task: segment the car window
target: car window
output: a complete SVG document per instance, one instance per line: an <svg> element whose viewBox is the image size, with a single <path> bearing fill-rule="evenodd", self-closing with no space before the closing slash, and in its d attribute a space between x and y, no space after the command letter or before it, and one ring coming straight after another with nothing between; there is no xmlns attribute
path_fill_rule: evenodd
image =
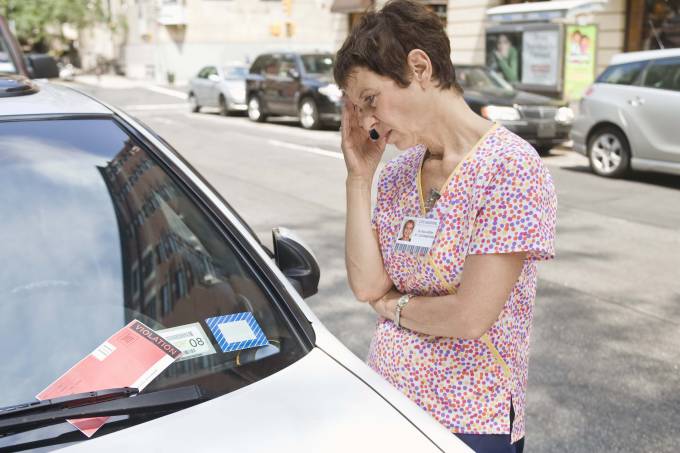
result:
<svg viewBox="0 0 680 453"><path fill-rule="evenodd" d="M279 76L279 58L273 56L267 58L263 61L262 72L263 75L272 76Z"/></svg>
<svg viewBox="0 0 680 453"><path fill-rule="evenodd" d="M503 79L498 73L481 68L475 67L460 67L456 69L456 75L458 83L464 88L467 88L477 90L500 89L510 91L514 91L513 86Z"/></svg>
<svg viewBox="0 0 680 453"><path fill-rule="evenodd" d="M201 69L198 75L199 78L203 78L204 79L208 77L210 68L209 67L205 67Z"/></svg>
<svg viewBox="0 0 680 453"><path fill-rule="evenodd" d="M255 61L253 63L250 68L250 73L253 74L260 74L263 72L266 61L266 60L270 57L266 55L262 55L262 56L257 57Z"/></svg>
<svg viewBox="0 0 680 453"><path fill-rule="evenodd" d="M680 91L680 58L671 58L652 62L648 67L645 72L642 85L646 87L676 91Z"/></svg>
<svg viewBox="0 0 680 453"><path fill-rule="evenodd" d="M278 73L279 77L289 77L288 71L292 69L297 70L296 62L294 57L286 55L280 58L278 69Z"/></svg>
<svg viewBox="0 0 680 453"><path fill-rule="evenodd" d="M0 205L3 213L0 225L0 257L5 264L0 275L0 352L3 356L3 371L0 375L0 407L33 400L38 393L131 320L138 320L164 335L163 329L199 325L211 347L203 354L176 361L151 383L144 392L183 385L198 384L213 397L224 394L259 380L287 366L306 354L300 337L260 276L254 271L243 249L237 248L187 190L165 170L165 165L113 121L104 119L0 122ZM237 350L224 349L207 320L222 316L250 312L269 343L260 347ZM0 438L0 449L36 437L34 432ZM49 434L74 429L66 424L44 429ZM123 416L123 427L143 420Z"/></svg>
<svg viewBox="0 0 680 453"><path fill-rule="evenodd" d="M241 66L227 66L222 68L224 74L224 78L230 80L240 80L245 79L248 73L248 68Z"/></svg>
<svg viewBox="0 0 680 453"><path fill-rule="evenodd" d="M214 75L218 75L216 67L208 67L207 69L207 73L206 77L209 77Z"/></svg>
<svg viewBox="0 0 680 453"><path fill-rule="evenodd" d="M301 58L305 72L312 74L331 75L334 62L333 56L330 54L310 54L308 55L302 55Z"/></svg>
<svg viewBox="0 0 680 453"><path fill-rule="evenodd" d="M610 66L603 72L597 80L598 83L614 84L621 85L633 85L648 62L640 61L636 62Z"/></svg>

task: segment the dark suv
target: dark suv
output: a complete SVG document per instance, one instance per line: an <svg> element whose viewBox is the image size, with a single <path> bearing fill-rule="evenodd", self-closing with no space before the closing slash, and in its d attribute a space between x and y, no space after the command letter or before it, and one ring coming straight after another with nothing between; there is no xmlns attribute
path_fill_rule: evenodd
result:
<svg viewBox="0 0 680 453"><path fill-rule="evenodd" d="M289 53L264 54L257 57L251 67L246 80L246 90L249 119L258 122L265 121L267 117L275 115L298 116L303 127L307 129L317 129L325 124L338 124L341 116L341 90L333 83L332 72L334 60L333 53Z"/></svg>

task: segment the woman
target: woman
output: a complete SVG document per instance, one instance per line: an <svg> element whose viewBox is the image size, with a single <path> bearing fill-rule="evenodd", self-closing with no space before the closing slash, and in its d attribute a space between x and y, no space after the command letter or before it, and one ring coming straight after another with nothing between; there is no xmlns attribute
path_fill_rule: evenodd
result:
<svg viewBox="0 0 680 453"><path fill-rule="evenodd" d="M350 286L359 300L368 301L380 316L368 356L368 364L477 451L521 452L523 446L529 339L536 287L536 261L553 257L556 199L551 179L536 152L529 144L506 129L475 114L464 102L450 58L450 44L438 18L417 2L393 0L380 11L367 13L347 38L337 55L333 75L345 94L342 122L342 147L347 168L346 264ZM388 163L379 176L376 208L371 219L371 185L387 143L406 151ZM414 219L422 247L402 247L397 242L404 219Z"/></svg>

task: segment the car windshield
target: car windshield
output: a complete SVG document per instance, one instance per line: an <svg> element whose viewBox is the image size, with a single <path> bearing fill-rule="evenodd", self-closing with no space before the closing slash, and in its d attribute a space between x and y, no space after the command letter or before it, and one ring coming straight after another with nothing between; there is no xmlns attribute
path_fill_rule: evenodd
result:
<svg viewBox="0 0 680 453"><path fill-rule="evenodd" d="M514 88L497 73L484 68L468 67L460 67L456 69L457 80L464 89L479 90L495 90L514 91Z"/></svg>
<svg viewBox="0 0 680 453"><path fill-rule="evenodd" d="M301 57L305 72L311 74L331 75L334 62L332 54L312 54L310 55L302 55Z"/></svg>
<svg viewBox="0 0 680 453"><path fill-rule="evenodd" d="M248 68L243 66L227 66L223 68L224 78L228 80L240 80L245 79L248 74Z"/></svg>
<svg viewBox="0 0 680 453"><path fill-rule="evenodd" d="M200 201L157 157L112 119L62 119L0 122L0 204L2 211L0 254L4 264L0 277L0 352L4 360L0 377L0 408L30 400L125 325L136 320L155 330L184 353L152 382L143 392L196 384L214 398L257 381L297 361L308 350L288 312L247 250L209 214ZM149 415L115 416L100 430L102 434L147 420ZM40 429L40 438L56 438L67 432L73 441L86 439L67 423ZM0 438L0 448L36 440L35 431ZM225 330L226 316L239 314L251 327ZM260 328L263 334L254 344L247 342Z"/></svg>

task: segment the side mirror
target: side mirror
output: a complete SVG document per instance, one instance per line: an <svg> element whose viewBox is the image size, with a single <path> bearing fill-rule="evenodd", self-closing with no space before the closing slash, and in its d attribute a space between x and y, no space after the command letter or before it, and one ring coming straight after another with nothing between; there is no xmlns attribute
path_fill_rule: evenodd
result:
<svg viewBox="0 0 680 453"><path fill-rule="evenodd" d="M286 71L288 76L296 80L300 78L300 74L296 69L292 68L291 68Z"/></svg>
<svg viewBox="0 0 680 453"><path fill-rule="evenodd" d="M36 79L49 78L59 78L59 69L56 60L52 57L46 54L29 54L26 58L30 78Z"/></svg>
<svg viewBox="0 0 680 453"><path fill-rule="evenodd" d="M304 243L293 231L286 228L279 227L272 229L275 263L304 299L318 293L318 285L320 278L320 270L316 259L311 250Z"/></svg>
<svg viewBox="0 0 680 453"><path fill-rule="evenodd" d="M218 82L220 81L220 77L216 74L212 74L208 76L208 79L213 82Z"/></svg>

